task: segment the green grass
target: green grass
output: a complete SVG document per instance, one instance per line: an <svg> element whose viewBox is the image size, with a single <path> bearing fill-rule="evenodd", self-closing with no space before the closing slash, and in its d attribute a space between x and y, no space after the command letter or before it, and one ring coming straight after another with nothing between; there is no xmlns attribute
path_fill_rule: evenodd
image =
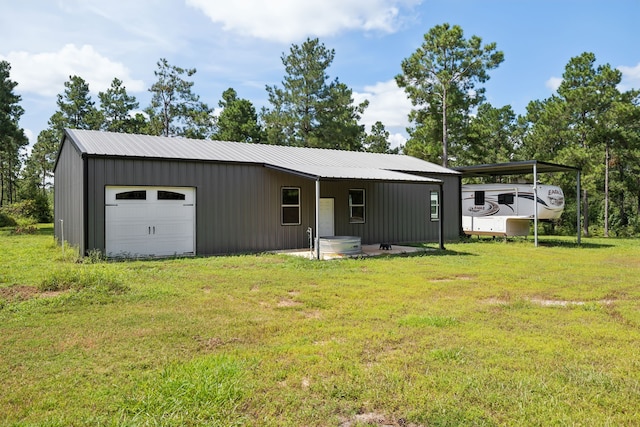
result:
<svg viewBox="0 0 640 427"><path fill-rule="evenodd" d="M541 237L541 247L534 248L531 240L503 242L485 240L448 244L446 251L430 251L423 255L318 262L275 254L122 262L80 263L67 247L64 257L53 241L51 226L43 226L36 235L13 235L0 230L0 425L32 426L107 425L129 426L238 425L270 426L413 425L423 426L576 425L637 425L640 409L640 240L586 239L578 248L571 238Z"/></svg>

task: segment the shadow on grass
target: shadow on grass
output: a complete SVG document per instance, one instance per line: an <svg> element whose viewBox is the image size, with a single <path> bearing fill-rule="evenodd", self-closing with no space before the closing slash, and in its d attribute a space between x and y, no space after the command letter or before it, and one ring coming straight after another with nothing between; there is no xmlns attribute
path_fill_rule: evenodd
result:
<svg viewBox="0 0 640 427"><path fill-rule="evenodd" d="M419 251L406 253L373 255L365 258L408 258L431 257L454 256L477 256L477 254L466 252L450 250L445 248L444 250L425 247L426 251Z"/></svg>
<svg viewBox="0 0 640 427"><path fill-rule="evenodd" d="M546 239L544 240L539 240L539 246L548 247L556 247L579 248L595 249L602 248L607 248L615 246L608 243L604 243L586 242L582 241L579 245L576 241L570 241L550 239L551 240Z"/></svg>
<svg viewBox="0 0 640 427"><path fill-rule="evenodd" d="M54 229L52 224L47 224L43 225L41 224L39 225L22 227L18 226L10 226L0 227L0 234L7 235L35 235L54 236Z"/></svg>
<svg viewBox="0 0 640 427"><path fill-rule="evenodd" d="M54 236L54 228L52 224L49 224L45 225L39 225L35 234L40 235Z"/></svg>
<svg viewBox="0 0 640 427"><path fill-rule="evenodd" d="M576 240L569 239L555 238L548 236L541 236L538 241L538 246L545 247L585 248L590 249L607 248L615 246L615 245L609 243L588 241L581 241L579 245ZM460 243L467 244L517 244L534 246L535 242L533 237L526 238L512 237L506 238L498 237L494 238L490 237L483 237L479 238L475 237L466 237L460 240Z"/></svg>

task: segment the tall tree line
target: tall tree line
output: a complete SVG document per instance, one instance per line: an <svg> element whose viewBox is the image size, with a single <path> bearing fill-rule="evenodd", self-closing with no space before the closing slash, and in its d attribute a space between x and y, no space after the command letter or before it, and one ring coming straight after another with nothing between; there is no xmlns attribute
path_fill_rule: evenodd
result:
<svg viewBox="0 0 640 427"><path fill-rule="evenodd" d="M607 64L597 65L594 53L586 52L568 60L559 89L548 99L530 101L525 114L516 117L510 105L495 107L485 102L483 83L489 79L488 71L497 67L505 58L494 43L483 44L477 35L466 39L460 27L444 24L433 28L425 35L423 44L408 58L402 62L402 73L395 77L398 85L404 88L414 107L409 115L411 126L407 130L410 136L404 148L405 153L431 161L453 166L535 159L579 167L582 172L583 234L626 235L640 233L640 92L636 90L620 92L621 73ZM569 202L559 226L573 233L575 213L575 176L544 176L547 182L561 184L568 196Z"/></svg>
<svg viewBox="0 0 640 427"><path fill-rule="evenodd" d="M531 101L523 115L516 115L511 106L493 106L486 102L484 84L489 80L491 71L505 60L495 43L485 43L476 35L466 38L461 27L444 23L429 30L417 50L402 62L395 80L415 106L409 114L409 138L403 147L392 149L383 123L378 122L367 131L359 122L369 102L355 103L352 90L337 78L330 77L329 72L336 54L316 38L292 45L281 57L285 75L280 84L265 86L269 103L258 112L249 100L241 98L232 87L224 91L218 104L218 113L201 100L191 79L197 70L171 65L164 57L157 62L156 79L149 89L152 95L150 105L142 109L134 96L129 95L122 81L115 78L108 89L98 94L98 106L91 98L88 84L79 76L70 76L57 100L57 110L48 121L48 127L40 133L29 157L24 161L24 147L28 144L17 122L23 112L9 75L10 65L0 61L0 132L0 180L3 204L48 193L52 180L52 168L64 128L74 128L259 143L391 153L398 151L447 166L453 166L535 159L581 167L586 233L619 234L640 233L640 97L639 91L619 91L621 73L607 64L598 65L595 56L587 52L570 59L557 92L547 99ZM574 218L576 206L570 203L574 177L546 176L545 181L562 185L568 195L567 218ZM558 224L570 231L575 222L569 220Z"/></svg>
<svg viewBox="0 0 640 427"><path fill-rule="evenodd" d="M569 60L563 75L563 79L556 93L544 100L531 102L523 119L526 126L519 152L521 158L534 158L572 165L582 168L582 196L584 217L583 232L588 235L590 231L590 225L602 230L603 235L608 236L612 230L617 234L638 233L640 229L640 92L633 90L622 92L618 89L622 77L620 71L607 64L597 65L595 54L586 52ZM561 184L565 184L561 178L556 178Z"/></svg>

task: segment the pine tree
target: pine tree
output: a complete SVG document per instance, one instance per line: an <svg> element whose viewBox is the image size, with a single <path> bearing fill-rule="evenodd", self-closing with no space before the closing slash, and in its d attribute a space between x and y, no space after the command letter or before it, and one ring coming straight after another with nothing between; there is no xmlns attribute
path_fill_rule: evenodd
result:
<svg viewBox="0 0 640 427"><path fill-rule="evenodd" d="M389 133L385 128L382 122L378 121L373 125L371 127L371 131L365 135L363 143L364 150L368 152L378 153L395 154L399 153L399 148L390 149Z"/></svg>
<svg viewBox="0 0 640 427"><path fill-rule="evenodd" d="M608 236L611 224L610 214L615 213L617 226L624 227L629 223L627 203L624 193L637 194L637 184L630 176L637 174L637 155L638 127L634 122L638 117L637 92L622 93L617 89L622 77L619 70L613 68L608 64L596 66L596 59L593 53L586 52L569 60L563 75L563 79L556 94L544 101L536 101L529 104L527 118L531 126L523 142L522 151L539 159L580 167L582 171L583 233L589 236L591 224L602 226L603 234Z"/></svg>
<svg viewBox="0 0 640 427"><path fill-rule="evenodd" d="M102 116L102 124L101 129L108 131L126 133L141 133L145 124L145 120L143 115L139 113L133 115L135 110L139 108L139 104L135 97L128 95L126 88L121 80L114 78L110 87L104 92L99 92L98 96L100 100L100 112Z"/></svg>
<svg viewBox="0 0 640 427"><path fill-rule="evenodd" d="M193 76L196 72L196 68L186 69L169 64L165 58L161 58L157 63L158 69L154 73L158 80L148 90L153 94L150 106L145 110L150 119L145 133L167 136L183 136L192 138L203 139L211 137L215 132L215 120L210 109L192 90L194 82L185 79Z"/></svg>
<svg viewBox="0 0 640 427"><path fill-rule="evenodd" d="M248 100L238 98L235 90L230 88L222 93L222 99L218 104L222 109L219 115L217 124L218 128L215 138L220 140L229 141L258 143L262 141L263 137L261 128L258 123L258 118L254 105Z"/></svg>
<svg viewBox="0 0 640 427"><path fill-rule="evenodd" d="M69 81L65 82L63 93L57 96L57 102L58 110L50 118L48 122L48 128L40 132L31 154L27 160L24 175L27 182L36 183L44 193L52 182L54 163L65 128L98 130L102 125L103 116L95 107L91 97L88 83L79 76L70 76Z"/></svg>
<svg viewBox="0 0 640 427"><path fill-rule="evenodd" d="M19 125L19 120L25 110L19 105L21 97L13 92L18 84L10 79L11 65L6 61L0 61L0 206L14 202L17 194L17 182L22 162L21 152L28 142L23 130Z"/></svg>
<svg viewBox="0 0 640 427"><path fill-rule="evenodd" d="M410 120L416 123L416 127L409 130L411 140L407 144L407 150L431 156L435 151L433 145L440 139L442 165L447 167L451 154L449 149L451 144L450 137L454 137L466 123L471 110L484 100L484 89L476 84L486 82L489 78L488 71L498 66L504 59L503 53L496 50L496 43L491 43L483 46L481 37L475 36L465 40L461 27L444 24L433 27L425 36L423 44L408 58L402 61L402 73L396 76L396 83L404 89L416 108L410 113ZM428 147L412 147L415 145L424 145ZM434 138L439 131L441 138ZM455 143L459 138L453 138Z"/></svg>
<svg viewBox="0 0 640 427"><path fill-rule="evenodd" d="M354 105L352 90L336 79L328 84L329 77L327 71L335 56L334 50L327 48L316 39L308 39L300 46L293 44L289 54L281 57L286 73L281 88L274 86L266 86L271 109L263 109L262 117L265 124L268 144L360 150L365 127L358 124L361 115L368 104L367 100L359 105Z"/></svg>

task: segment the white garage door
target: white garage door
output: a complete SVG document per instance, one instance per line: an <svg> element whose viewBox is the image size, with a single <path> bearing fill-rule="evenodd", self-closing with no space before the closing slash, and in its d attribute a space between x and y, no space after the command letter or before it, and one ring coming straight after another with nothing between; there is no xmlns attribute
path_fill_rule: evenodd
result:
<svg viewBox="0 0 640 427"><path fill-rule="evenodd" d="M195 188L187 187L105 187L105 248L107 256L156 256L193 255L195 251Z"/></svg>

